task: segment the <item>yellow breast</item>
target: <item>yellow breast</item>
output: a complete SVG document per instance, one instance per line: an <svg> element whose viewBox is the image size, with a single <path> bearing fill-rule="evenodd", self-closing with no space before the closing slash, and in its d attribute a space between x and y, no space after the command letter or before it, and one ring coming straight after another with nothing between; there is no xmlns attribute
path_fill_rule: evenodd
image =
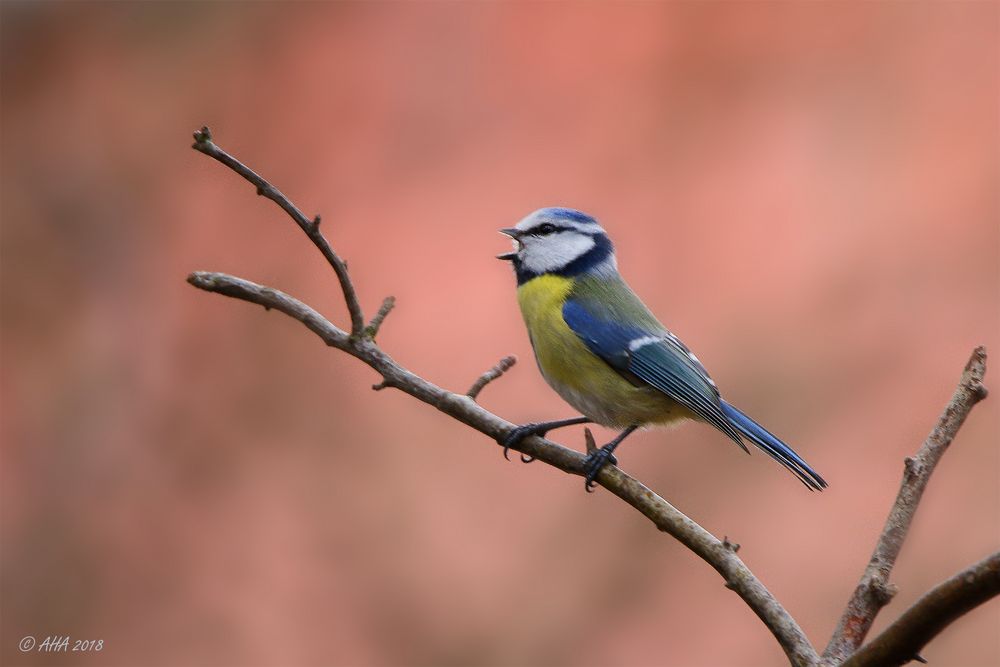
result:
<svg viewBox="0 0 1000 667"><path fill-rule="evenodd" d="M634 424L661 423L669 422L688 415L676 403L660 392L647 386L636 386L627 380L604 361L589 350L563 319L562 307L573 286L573 279L552 275L541 275L518 287L518 300L531 340L538 365L547 382L572 406L597 423L608 426L623 427Z"/></svg>

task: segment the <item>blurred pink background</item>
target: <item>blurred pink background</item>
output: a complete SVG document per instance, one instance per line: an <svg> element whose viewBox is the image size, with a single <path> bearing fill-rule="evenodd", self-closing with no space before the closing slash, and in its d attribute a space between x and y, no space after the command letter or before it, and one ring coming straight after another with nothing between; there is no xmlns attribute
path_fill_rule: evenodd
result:
<svg viewBox="0 0 1000 667"><path fill-rule="evenodd" d="M206 123L223 146L271 179L308 214L322 213L325 231L349 264L369 316L388 293L399 298L379 340L396 359L435 382L460 392L505 353L521 362L480 396L482 404L514 422L572 415L535 370L508 267L492 258L509 245L495 230L546 204L575 206L599 217L617 243L623 273L659 316L698 353L728 397L788 441L830 481L829 491L811 494L763 455L745 456L712 429L698 425L639 434L622 448L621 464L711 531L743 544L741 556L822 647L868 558L900 479L903 457L916 451L946 402L974 345L991 351L990 399L977 407L932 480L893 578L901 591L875 627L882 628L932 585L1000 547L1000 264L998 7L992 3L282 4L2 4L2 660L5 665L778 665L785 657L763 626L708 567L606 492L584 495L581 481L538 464L506 463L495 443L396 391L371 392L376 375L283 316L190 288L183 278L198 269L227 271L292 292L342 324L346 315L333 274L291 222L232 173L189 148L191 132ZM1000 602L995 600L952 626L923 652L934 666L1000 664ZM18 639L60 634L105 641L96 655L19 653ZM558 439L582 448L582 432L570 428Z"/></svg>

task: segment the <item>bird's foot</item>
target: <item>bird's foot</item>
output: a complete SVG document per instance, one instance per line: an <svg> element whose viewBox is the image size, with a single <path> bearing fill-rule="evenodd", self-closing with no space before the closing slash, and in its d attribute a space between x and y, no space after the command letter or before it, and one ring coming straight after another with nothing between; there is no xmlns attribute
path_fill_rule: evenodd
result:
<svg viewBox="0 0 1000 667"><path fill-rule="evenodd" d="M500 441L505 459L509 460L509 450L517 445L527 437L534 435L544 437L549 429L546 424L532 423L519 426L509 431ZM523 453L520 456L522 462L527 463L534 461L534 458Z"/></svg>
<svg viewBox="0 0 1000 667"><path fill-rule="evenodd" d="M613 452L614 447L610 445L606 445L591 452L584 461L585 483L585 491L592 492L596 482L595 480L603 467L608 464L617 465L618 461Z"/></svg>

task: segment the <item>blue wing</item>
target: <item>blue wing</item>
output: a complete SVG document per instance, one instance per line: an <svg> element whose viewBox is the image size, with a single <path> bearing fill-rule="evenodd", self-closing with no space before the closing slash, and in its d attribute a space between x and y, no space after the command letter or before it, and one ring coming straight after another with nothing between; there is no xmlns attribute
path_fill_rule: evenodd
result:
<svg viewBox="0 0 1000 667"><path fill-rule="evenodd" d="M638 380L659 390L723 432L745 450L744 437L791 472L809 488L820 490L828 485L812 468L787 445L738 409L722 400L717 389L702 365L678 339L664 329L653 330L597 317L581 302L571 298L563 306L563 317L566 323L594 353L627 378Z"/></svg>
<svg viewBox="0 0 1000 667"><path fill-rule="evenodd" d="M665 330L649 331L636 326L597 317L578 300L570 298L563 305L563 318L567 324L593 352L626 377L635 378L657 389L724 433L746 451L740 434L724 413L718 392L702 366L674 336Z"/></svg>

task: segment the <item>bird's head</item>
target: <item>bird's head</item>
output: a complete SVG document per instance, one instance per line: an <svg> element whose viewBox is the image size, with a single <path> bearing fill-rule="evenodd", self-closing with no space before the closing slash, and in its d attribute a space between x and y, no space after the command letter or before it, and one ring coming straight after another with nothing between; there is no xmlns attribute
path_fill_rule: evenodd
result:
<svg viewBox="0 0 1000 667"><path fill-rule="evenodd" d="M592 272L614 272L616 268L613 245L604 230L595 219L577 210L553 207L537 210L523 219L514 227L498 230L514 240L515 249L511 252L499 255L499 259L512 261L520 284L540 275L549 274L572 276Z"/></svg>

